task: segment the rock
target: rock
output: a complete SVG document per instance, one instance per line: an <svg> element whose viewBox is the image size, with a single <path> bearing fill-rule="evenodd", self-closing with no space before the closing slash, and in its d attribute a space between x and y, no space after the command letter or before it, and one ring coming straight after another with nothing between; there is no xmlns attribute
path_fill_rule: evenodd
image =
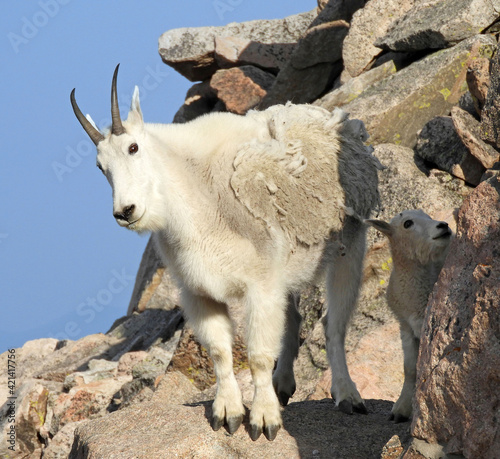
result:
<svg viewBox="0 0 500 459"><path fill-rule="evenodd" d="M392 23L386 35L375 41L375 46L396 51L414 51L428 49L439 49L454 45L481 32L495 21L500 15L500 5L496 2L485 0L442 0L430 2L415 2L412 8Z"/></svg>
<svg viewBox="0 0 500 459"><path fill-rule="evenodd" d="M111 414L105 418L91 421L78 427L70 458L125 457L148 458L181 457L214 457L243 458L264 457L268 458L331 457L374 457L382 451L387 438L397 435L404 441L408 441L407 425L402 424L396 425L385 420L390 407L387 402L372 399L367 402L370 413L366 416L347 416L337 410L330 400L292 403L283 412L284 427L272 443L263 438L252 443L247 432L247 419L234 435L227 435L223 429L213 432L207 419L211 411L210 402L189 403L190 383L173 372L166 375L161 384L166 388L179 388L173 392L189 391L186 395L174 395L171 390L164 392L157 391L150 402ZM363 435L358 442L345 441L355 429L365 432L369 428L372 433Z"/></svg>
<svg viewBox="0 0 500 459"><path fill-rule="evenodd" d="M316 15L316 10L281 19L273 20L258 20L240 23L232 23L226 26L216 27L183 28L167 31L159 39L159 52L162 60L191 81L201 81L210 78L219 67L214 57L215 45L215 37L237 37L261 43L270 44L274 43L293 44L297 42Z"/></svg>
<svg viewBox="0 0 500 459"><path fill-rule="evenodd" d="M491 458L498 456L500 445L498 408L500 401L498 386L500 379L500 322L498 312L500 305L500 291L499 287L500 267L498 260L500 249L500 182L496 176L479 185L466 200L459 211L457 236L430 299L422 335L420 355L417 367L417 388L414 406L416 410L412 426L412 436L430 443L443 445L446 453L461 454L466 457Z"/></svg>
<svg viewBox="0 0 500 459"><path fill-rule="evenodd" d="M353 15L358 9L363 8L367 2L367 0L351 0L347 2L343 0L319 0L318 5L319 15L311 22L311 27L324 23L339 20L343 20L350 23Z"/></svg>
<svg viewBox="0 0 500 459"><path fill-rule="evenodd" d="M285 103L289 101L296 103L307 103L311 102L323 93L340 73L342 69L341 60L341 52L342 42L348 30L348 24L344 21L340 20L329 23L318 25L310 28L299 42L287 65L280 71L272 87L259 105L259 109L264 109L272 105Z"/></svg>
<svg viewBox="0 0 500 459"><path fill-rule="evenodd" d="M481 132L483 140L493 145L498 149L500 148L500 51L499 47L498 47L491 61L490 83L486 99L481 116Z"/></svg>
<svg viewBox="0 0 500 459"><path fill-rule="evenodd" d="M289 101L297 104L302 103L309 103L325 92L342 70L342 65L339 61L335 63L321 63L305 69L296 69L289 65L284 68L278 75L273 86L257 108L262 110L276 104L283 104Z"/></svg>
<svg viewBox="0 0 500 459"><path fill-rule="evenodd" d="M381 47L374 46L375 40L385 34L393 21L402 16L414 5L415 0L370 0L363 8L359 10L353 15L349 32L344 41L343 48L343 59L345 67L349 74L353 77L357 76L370 67L375 59L382 51Z"/></svg>
<svg viewBox="0 0 500 459"><path fill-rule="evenodd" d="M336 107L340 107L352 101L373 84L383 79L396 72L396 68L393 62L389 61L354 78L349 79L348 81L337 89L333 90L314 102L314 105L318 105L330 111L331 111Z"/></svg>
<svg viewBox="0 0 500 459"><path fill-rule="evenodd" d="M470 93L472 96L477 114L480 114L484 106L486 99L490 82L490 60L486 58L480 58L471 62L467 70L466 80Z"/></svg>
<svg viewBox="0 0 500 459"><path fill-rule="evenodd" d="M218 101L215 93L210 86L209 81L195 84L188 91L183 105L182 105L174 116L173 123L184 123L192 120L200 116L213 111ZM135 304L139 301L135 297L135 288L133 297L132 295L131 303ZM143 310L144 308L144 300L142 304L136 306L138 311ZM156 282L156 278L153 277L156 273L154 266L151 269L155 270L150 274L153 276L152 282ZM137 286L139 293L144 291L140 290L140 286ZM128 313L130 314L134 309L132 308ZM162 272L157 272L160 277Z"/></svg>
<svg viewBox="0 0 500 459"><path fill-rule="evenodd" d="M490 36L480 35L462 42L454 47L432 54L408 66L390 77L378 82L351 102L343 107L354 118L359 118L365 122L372 143L393 143L413 147L416 142L416 134L431 118L448 114L452 106L456 104L466 89L465 79L468 63L479 56L491 53L496 45L495 40Z"/></svg>
<svg viewBox="0 0 500 459"><path fill-rule="evenodd" d="M418 156L434 165L438 168L451 174L473 185L478 185L485 170L484 166L474 157L473 157L456 132L452 118L448 116L441 116L431 119L418 134L415 152Z"/></svg>
<svg viewBox="0 0 500 459"><path fill-rule="evenodd" d="M457 107L453 107L451 112L454 125L458 135L473 156L487 169L491 168L500 158L500 153L491 146L485 143L481 138L480 123L473 117L465 111Z"/></svg>
<svg viewBox="0 0 500 459"><path fill-rule="evenodd" d="M244 65L250 65L258 67L272 73L277 74L284 66L292 54L296 46L296 43L262 43L239 37L224 37L216 36L214 54L216 62L221 69Z"/></svg>
<svg viewBox="0 0 500 459"><path fill-rule="evenodd" d="M76 428L81 422L72 422L67 424L60 430L57 433L50 441L47 447L43 451L43 459L67 459L73 443L74 439L74 432Z"/></svg>
<svg viewBox="0 0 500 459"><path fill-rule="evenodd" d="M296 69L304 69L320 63L332 63L341 60L342 56L342 43L349 29L349 24L342 20L338 20L311 27L306 31L304 35L299 41L295 50L290 57L290 63Z"/></svg>
<svg viewBox="0 0 500 459"><path fill-rule="evenodd" d="M219 70L215 73L210 81L210 85L217 95L218 98L224 103L227 110L234 113L242 115L252 108L259 104L273 84L274 80L273 75L253 66L247 65L224 70Z"/></svg>
<svg viewBox="0 0 500 459"><path fill-rule="evenodd" d="M131 298L128 306L127 315L130 316L134 311L141 312L147 309L153 309L153 305L149 305L153 295L157 290L158 285L162 284L164 296L162 295L163 309L172 309L176 306L179 296L178 290L174 282L169 278L163 278L164 268L154 246L154 243L150 237L143 255L136 278L136 280Z"/></svg>

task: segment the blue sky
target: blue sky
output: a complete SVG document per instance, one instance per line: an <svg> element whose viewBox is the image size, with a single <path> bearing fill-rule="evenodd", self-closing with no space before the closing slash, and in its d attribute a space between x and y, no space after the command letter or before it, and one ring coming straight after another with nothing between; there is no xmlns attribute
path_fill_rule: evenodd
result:
<svg viewBox="0 0 500 459"><path fill-rule="evenodd" d="M95 166L95 148L74 117L69 100L70 92L74 86L80 108L102 126L108 122L111 77L117 63L121 63L118 90L121 107L129 103L134 85L142 86L141 104L146 122L169 122L181 104L191 83L162 63L157 50L158 36L172 28L218 25L255 19L273 19L313 9L316 5L316 0L285 1L241 0L134 1L130 0L85 1L65 0L9 2L0 16L0 54L3 58L0 90L2 103L0 124L2 143L2 165L0 169L0 353L35 338L50 337L77 339L91 333L106 332L114 320L125 314L144 247L148 239L119 227L112 216L111 190L106 180Z"/></svg>

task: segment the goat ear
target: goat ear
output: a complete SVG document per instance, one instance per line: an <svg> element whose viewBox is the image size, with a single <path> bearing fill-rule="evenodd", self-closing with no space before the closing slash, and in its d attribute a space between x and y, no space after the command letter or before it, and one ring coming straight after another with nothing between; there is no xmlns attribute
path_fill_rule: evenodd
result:
<svg viewBox="0 0 500 459"><path fill-rule="evenodd" d="M138 86L135 86L132 98L130 110L127 121L128 120L130 120L134 122L138 122L143 123L143 119L142 112L140 106L139 94L139 90Z"/></svg>
<svg viewBox="0 0 500 459"><path fill-rule="evenodd" d="M393 234L393 230L392 226L388 223L384 221L380 220L374 220L368 219L363 221L365 222L365 223L373 227L384 234L389 237Z"/></svg>

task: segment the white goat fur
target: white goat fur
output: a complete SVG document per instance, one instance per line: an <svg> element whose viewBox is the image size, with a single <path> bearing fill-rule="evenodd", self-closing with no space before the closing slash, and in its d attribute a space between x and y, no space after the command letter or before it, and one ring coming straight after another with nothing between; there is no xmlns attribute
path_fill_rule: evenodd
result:
<svg viewBox="0 0 500 459"><path fill-rule="evenodd" d="M272 440L281 425L279 402L275 390L285 402L294 392L293 363L298 351L300 316L294 306L293 295L326 269L328 292L327 348L332 370L332 393L338 404L343 401L353 408L365 406L349 375L345 361L344 340L348 320L357 300L365 248L365 224L345 214L346 206L365 218L378 203L377 170L380 165L363 142L368 136L362 122L351 120L339 109L331 113L321 108L304 105L275 106L261 112L253 111L243 117L227 113L205 115L185 124L144 124L136 90L128 118L123 124L126 132L120 135L107 134L97 145L97 160L113 189L113 207L115 214L134 204L134 210L127 220L117 218L119 224L139 232L151 231L158 250L166 265L173 270L182 289L182 302L185 314L199 340L207 349L213 361L218 385L213 407L212 427L217 430L225 421L231 433L241 424L244 412L241 396L232 368L233 325L226 304L236 302L243 306L246 317L246 342L255 391L250 417L251 435L254 440L263 432ZM139 151L131 156L128 147L136 142ZM283 344L283 349L273 378L273 368Z"/></svg>
<svg viewBox="0 0 500 459"><path fill-rule="evenodd" d="M388 237L392 256L393 267L387 291L387 299L389 307L393 311L400 323L400 330L404 354L404 382L401 394L392 410L392 416L396 422L408 420L412 413L412 399L415 391L416 375L416 365L421 331L428 299L446 258L452 233L446 222L433 220L421 210L407 210L393 217L390 223L377 220L365 220Z"/></svg>

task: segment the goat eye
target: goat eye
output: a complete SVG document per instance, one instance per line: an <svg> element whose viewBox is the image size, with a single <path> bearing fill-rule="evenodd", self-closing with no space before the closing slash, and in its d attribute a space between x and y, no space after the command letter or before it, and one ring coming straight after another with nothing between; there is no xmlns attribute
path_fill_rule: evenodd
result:
<svg viewBox="0 0 500 459"><path fill-rule="evenodd" d="M413 224L413 221L412 220L408 220L404 222L404 228L406 229L410 228Z"/></svg>
<svg viewBox="0 0 500 459"><path fill-rule="evenodd" d="M100 171L104 173L104 171L102 165L99 163L96 164L96 165Z"/></svg>
<svg viewBox="0 0 500 459"><path fill-rule="evenodd" d="M130 145L128 151L130 152L128 153L132 155L136 153L137 153L139 148L137 144L135 143L134 143Z"/></svg>

